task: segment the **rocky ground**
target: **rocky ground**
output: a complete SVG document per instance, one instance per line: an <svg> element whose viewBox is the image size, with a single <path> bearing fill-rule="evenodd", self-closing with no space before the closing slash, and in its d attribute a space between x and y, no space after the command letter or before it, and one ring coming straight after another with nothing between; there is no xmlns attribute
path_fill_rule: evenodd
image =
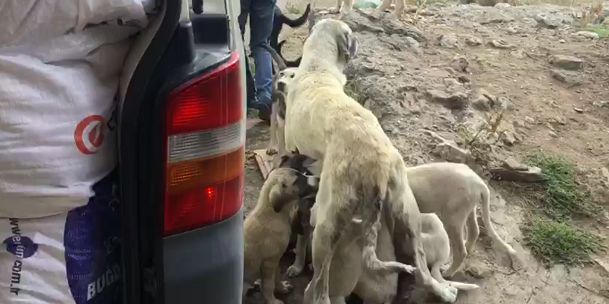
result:
<svg viewBox="0 0 609 304"><path fill-rule="evenodd" d="M359 53L346 70L350 83L346 89L377 116L382 126L409 165L413 165L442 160L468 163L480 173L502 166L507 159L518 160L539 148L556 155L565 156L577 164L581 186L591 191L596 202L609 209L609 60L608 39L597 39L589 33L577 33L581 9L549 5L515 6L500 4L495 7L435 3L415 14L412 8L399 22L367 11L355 12L345 19L359 39ZM481 284L478 290L460 293L457 303L609 303L609 256L595 256L595 262L582 268L570 268L560 265L548 269L540 265L523 245L519 227L525 211L523 194L506 190L502 182L491 182L495 195L492 205L492 219L499 234L521 254L523 268L516 272L509 267L509 259L493 248L487 237L481 237L473 254L468 257L464 271L455 279ZM262 181L254 162L250 161L246 169L245 202L248 211L255 204ZM286 57L296 58L307 32L305 27L295 30L285 29L282 36L288 39ZM248 149L264 148L268 141L268 126L253 125L248 131ZM291 280L297 289L284 299L285 303L300 304L303 288L308 280L306 276ZM588 230L601 235L609 235L606 210L603 219L582 223ZM467 146L468 139L480 131L479 144ZM246 303L263 303L260 294L254 293ZM434 299L415 298L415 303L434 303ZM317 8L333 5L334 0L316 4ZM295 0L287 5L302 7L306 5ZM524 178L535 178L536 172L528 172Z"/></svg>

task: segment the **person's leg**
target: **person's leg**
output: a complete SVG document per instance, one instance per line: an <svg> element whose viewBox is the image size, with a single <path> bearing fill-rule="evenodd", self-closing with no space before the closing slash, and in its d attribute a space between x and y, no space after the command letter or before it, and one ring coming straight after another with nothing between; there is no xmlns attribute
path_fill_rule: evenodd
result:
<svg viewBox="0 0 609 304"><path fill-rule="evenodd" d="M267 50L262 47L268 44L273 25L274 9L277 0L254 0L250 9L250 32L251 36L250 43L250 48L252 51L256 68L254 77L256 85L258 102L259 117L264 120L269 120L271 112L271 95L272 73L272 59Z"/></svg>
<svg viewBox="0 0 609 304"><path fill-rule="evenodd" d="M255 108L257 103L255 82L251 70L247 53L247 49L245 46L245 40L244 43L244 48L246 71L246 88L247 108ZM238 21L242 36L242 39L244 39L245 29L252 1L250 0L240 0L241 7L241 11L238 17Z"/></svg>

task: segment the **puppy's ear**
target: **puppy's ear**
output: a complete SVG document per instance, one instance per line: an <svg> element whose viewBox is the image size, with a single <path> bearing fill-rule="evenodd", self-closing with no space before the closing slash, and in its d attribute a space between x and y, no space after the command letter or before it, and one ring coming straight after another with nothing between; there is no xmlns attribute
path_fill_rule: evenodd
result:
<svg viewBox="0 0 609 304"><path fill-rule="evenodd" d="M357 52L358 46L358 42L357 40L352 32L347 32L342 35L342 39L339 43L339 49L340 55L345 59L345 63L349 62L353 58L355 57Z"/></svg>

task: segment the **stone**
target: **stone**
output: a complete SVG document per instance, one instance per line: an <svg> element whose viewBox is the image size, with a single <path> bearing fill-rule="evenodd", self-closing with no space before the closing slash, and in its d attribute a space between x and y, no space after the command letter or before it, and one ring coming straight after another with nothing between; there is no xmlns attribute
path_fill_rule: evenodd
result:
<svg viewBox="0 0 609 304"><path fill-rule="evenodd" d="M451 78L445 78L444 80L444 84L448 87L456 87L461 86L461 84L457 79Z"/></svg>
<svg viewBox="0 0 609 304"><path fill-rule="evenodd" d="M433 89L426 92L427 98L432 102L441 104L447 108L452 109L462 109L466 107L468 103L467 94L463 92L456 92L449 94L439 90L435 90Z"/></svg>
<svg viewBox="0 0 609 304"><path fill-rule="evenodd" d="M456 48L457 49L461 49L460 44L455 34L449 33L451 34L446 34L442 35L438 38L440 42L440 46L446 48L452 49Z"/></svg>
<svg viewBox="0 0 609 304"><path fill-rule="evenodd" d="M465 163L472 159L471 153L468 150L458 147L456 143L450 141L446 141L441 143L437 144L433 152L434 154L439 156L442 159L446 161L458 163Z"/></svg>
<svg viewBox="0 0 609 304"><path fill-rule="evenodd" d="M547 177L543 174L541 169L537 167L530 167L525 170L515 170L511 169L501 168L490 169L489 172L491 174L491 178L495 180L507 181L522 182L532 183L545 181Z"/></svg>
<svg viewBox="0 0 609 304"><path fill-rule="evenodd" d="M594 106L601 107L609 107L609 101L594 101L593 104Z"/></svg>
<svg viewBox="0 0 609 304"><path fill-rule="evenodd" d="M506 97L498 97L500 98L496 99L492 105L493 108L495 109L502 110L506 110L508 109L510 104L510 100Z"/></svg>
<svg viewBox="0 0 609 304"><path fill-rule="evenodd" d="M516 139L513 134L509 131L504 131L501 138L503 142L503 143L509 146L511 146L515 144L516 143Z"/></svg>
<svg viewBox="0 0 609 304"><path fill-rule="evenodd" d="M582 80L579 74L572 72L564 71L555 69L551 69L553 70L550 70L550 75L555 79L563 83L567 84L571 86L576 86L581 85L582 81Z"/></svg>
<svg viewBox="0 0 609 304"><path fill-rule="evenodd" d="M482 41L480 38L471 36L467 36L464 41L465 41L466 44L472 46L477 46L482 45L483 42Z"/></svg>
<svg viewBox="0 0 609 304"><path fill-rule="evenodd" d="M550 63L560 68L567 70L578 70L582 69L584 65L584 61L581 59L573 56L559 55L555 55L550 59Z"/></svg>
<svg viewBox="0 0 609 304"><path fill-rule="evenodd" d="M524 59L526 57L526 53L522 50L514 50L516 51L511 51L510 54L513 57L519 59Z"/></svg>
<svg viewBox="0 0 609 304"><path fill-rule="evenodd" d="M582 113L585 111L581 108L574 107L574 111L578 113Z"/></svg>
<svg viewBox="0 0 609 304"><path fill-rule="evenodd" d="M509 49L515 47L504 40L500 39L494 39L496 40L491 40L488 44L492 46L493 47L500 49Z"/></svg>
<svg viewBox="0 0 609 304"><path fill-rule="evenodd" d="M509 159L504 160L503 165L502 163L503 168L504 168L517 171L526 171L528 170L528 166L521 164L519 161L512 157L507 158Z"/></svg>
<svg viewBox="0 0 609 304"><path fill-rule="evenodd" d="M463 56L455 56L451 61L449 65L452 68L457 71L462 72L467 72L468 67L469 65L469 61Z"/></svg>
<svg viewBox="0 0 609 304"><path fill-rule="evenodd" d="M524 119L525 121L526 122L530 124L535 124L536 122L534 118L527 116L526 115Z"/></svg>
<svg viewBox="0 0 609 304"><path fill-rule="evenodd" d="M502 9L507 8L511 6L509 3L498 3L493 7L500 9Z"/></svg>
<svg viewBox="0 0 609 304"><path fill-rule="evenodd" d="M598 33L587 31L579 31L573 34L575 36L582 37L590 39L598 39L600 38Z"/></svg>
<svg viewBox="0 0 609 304"><path fill-rule="evenodd" d="M513 126L517 128L522 128L526 127L526 126L525 122L520 120L517 120L513 122Z"/></svg>
<svg viewBox="0 0 609 304"><path fill-rule="evenodd" d="M538 26L549 29L555 29L563 25L563 19L553 15L549 15L539 14L534 17L534 18L537 23Z"/></svg>

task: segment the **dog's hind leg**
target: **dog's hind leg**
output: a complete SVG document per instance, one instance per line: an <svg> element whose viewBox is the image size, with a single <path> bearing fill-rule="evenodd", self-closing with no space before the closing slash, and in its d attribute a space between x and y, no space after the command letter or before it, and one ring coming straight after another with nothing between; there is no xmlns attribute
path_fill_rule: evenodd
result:
<svg viewBox="0 0 609 304"><path fill-rule="evenodd" d="M446 223L446 230L449 237L452 250L452 255L453 257L451 265L443 274L443 276L448 278L453 276L461 267L467 255L466 249L465 245L463 241L463 225L459 224L450 223Z"/></svg>
<svg viewBox="0 0 609 304"><path fill-rule="evenodd" d="M315 214L311 214L311 219L315 219L313 234L312 245L312 262L314 270L312 281L311 279L313 291L313 304L331 304L329 296L329 274L331 262L339 241L344 231L350 223L356 208L359 201L355 197L355 200L346 193L345 188L349 189L350 185L340 184L340 178L335 177L333 172L329 170L322 171L318 192L315 201ZM324 168L328 159L324 160Z"/></svg>
<svg viewBox="0 0 609 304"><path fill-rule="evenodd" d="M469 255L470 254L472 253L475 246L475 244L479 235L480 231L477 221L476 208L474 208L472 212L469 215L466 222L467 232L467 240L465 245L466 247L466 251Z"/></svg>

